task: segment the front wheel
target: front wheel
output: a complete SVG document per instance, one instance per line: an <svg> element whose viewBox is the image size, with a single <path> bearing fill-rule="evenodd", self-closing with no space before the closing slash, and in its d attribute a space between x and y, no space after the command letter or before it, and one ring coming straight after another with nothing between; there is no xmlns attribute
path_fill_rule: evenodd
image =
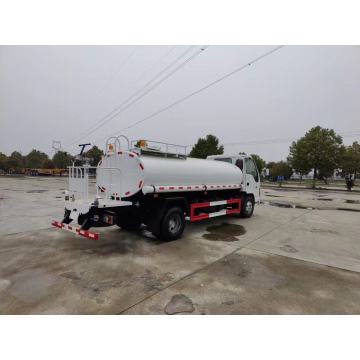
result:
<svg viewBox="0 0 360 360"><path fill-rule="evenodd" d="M244 200L242 204L241 211L241 217L245 218L249 218L253 215L254 207L254 200L252 196L248 196L244 197Z"/></svg>
<svg viewBox="0 0 360 360"><path fill-rule="evenodd" d="M159 237L165 241L171 241L180 238L184 230L185 226L185 220L184 213L182 209L178 207L170 207L166 212L162 220L161 225Z"/></svg>

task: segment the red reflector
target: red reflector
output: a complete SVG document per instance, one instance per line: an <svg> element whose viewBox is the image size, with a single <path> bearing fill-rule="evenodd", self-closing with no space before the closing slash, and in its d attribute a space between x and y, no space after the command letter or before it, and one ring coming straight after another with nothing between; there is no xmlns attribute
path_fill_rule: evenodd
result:
<svg viewBox="0 0 360 360"><path fill-rule="evenodd" d="M143 170L144 170L144 167L142 163L139 163L140 168Z"/></svg>
<svg viewBox="0 0 360 360"><path fill-rule="evenodd" d="M127 191L125 194L126 196L130 194L130 191Z"/></svg>

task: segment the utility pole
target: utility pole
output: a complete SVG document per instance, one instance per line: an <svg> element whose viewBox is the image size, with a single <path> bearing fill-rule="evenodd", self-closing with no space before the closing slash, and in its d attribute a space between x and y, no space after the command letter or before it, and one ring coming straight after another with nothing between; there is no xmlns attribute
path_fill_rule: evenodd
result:
<svg viewBox="0 0 360 360"><path fill-rule="evenodd" d="M58 153L57 152L62 150L61 141L59 140L53 140L52 143L52 149L54 150L54 154Z"/></svg>

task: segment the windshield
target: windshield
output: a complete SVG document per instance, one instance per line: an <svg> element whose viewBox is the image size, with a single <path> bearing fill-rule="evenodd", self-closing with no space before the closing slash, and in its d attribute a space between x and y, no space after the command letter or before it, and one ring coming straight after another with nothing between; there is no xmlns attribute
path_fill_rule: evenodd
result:
<svg viewBox="0 0 360 360"><path fill-rule="evenodd" d="M232 159L230 158L216 158L213 160L227 162L229 163L232 163Z"/></svg>

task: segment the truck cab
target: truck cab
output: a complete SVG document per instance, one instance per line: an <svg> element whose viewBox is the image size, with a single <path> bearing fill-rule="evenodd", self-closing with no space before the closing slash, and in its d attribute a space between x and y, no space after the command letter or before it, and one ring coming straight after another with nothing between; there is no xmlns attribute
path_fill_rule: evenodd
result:
<svg viewBox="0 0 360 360"><path fill-rule="evenodd" d="M243 172L242 189L246 194L253 195L254 201L258 203L260 200L260 175L255 162L250 155L212 155L207 157L208 160L223 161L232 164L236 166Z"/></svg>

